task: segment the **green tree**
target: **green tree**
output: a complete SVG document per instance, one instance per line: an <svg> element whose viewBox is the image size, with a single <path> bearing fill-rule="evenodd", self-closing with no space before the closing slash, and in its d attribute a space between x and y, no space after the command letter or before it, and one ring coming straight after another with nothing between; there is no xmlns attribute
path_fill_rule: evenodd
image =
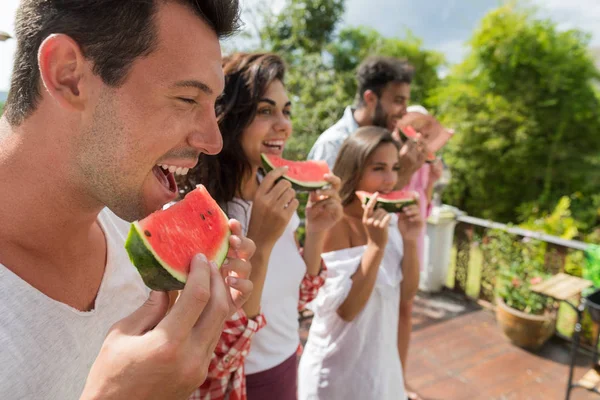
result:
<svg viewBox="0 0 600 400"><path fill-rule="evenodd" d="M344 0L288 0L280 13L276 15L267 15L265 19L266 23L260 33L261 40L264 46L272 51L289 56L301 56L306 53L319 53L333 37L335 29L344 11Z"/></svg>
<svg viewBox="0 0 600 400"><path fill-rule="evenodd" d="M587 197L600 191L600 177L597 173L600 162L600 101L593 84L600 76L588 51L589 36L576 30L559 31L553 21L537 19L532 11L507 5L490 13L483 19L470 42L471 50L465 61L454 69L447 83L432 99L447 124L452 126L459 132L447 147L445 154L453 174L452 182L445 194L445 200L474 215L504 221L514 221L539 212L550 212L562 196L578 192Z"/></svg>

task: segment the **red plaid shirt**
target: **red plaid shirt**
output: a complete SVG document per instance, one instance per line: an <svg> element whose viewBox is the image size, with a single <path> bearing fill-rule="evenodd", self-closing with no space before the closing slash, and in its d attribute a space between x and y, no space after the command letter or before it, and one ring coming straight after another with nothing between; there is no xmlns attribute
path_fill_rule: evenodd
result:
<svg viewBox="0 0 600 400"><path fill-rule="evenodd" d="M210 363L207 378L203 385L193 393L189 400L246 400L246 385L244 369L244 362L250 348L252 336L267 323L263 314L258 315L255 319L248 319L241 308L230 320L226 321L224 328ZM325 282L326 268L323 262L319 275L313 276L306 274L299 288L299 299L298 310L302 310L306 304L313 300Z"/></svg>

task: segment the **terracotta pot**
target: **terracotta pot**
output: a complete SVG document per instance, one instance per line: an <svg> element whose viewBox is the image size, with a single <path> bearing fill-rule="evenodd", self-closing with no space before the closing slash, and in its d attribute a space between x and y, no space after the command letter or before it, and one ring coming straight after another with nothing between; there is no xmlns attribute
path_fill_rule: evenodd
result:
<svg viewBox="0 0 600 400"><path fill-rule="evenodd" d="M496 300L496 319L498 324L502 329L506 337L514 344L520 347L532 350L537 350L554 334L556 322L556 311L545 315L533 315L522 312L507 306L502 299L497 297Z"/></svg>

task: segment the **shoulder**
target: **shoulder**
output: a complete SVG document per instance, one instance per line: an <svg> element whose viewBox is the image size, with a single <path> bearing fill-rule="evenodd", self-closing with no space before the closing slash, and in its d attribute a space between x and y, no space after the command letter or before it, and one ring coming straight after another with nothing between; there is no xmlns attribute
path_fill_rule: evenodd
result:
<svg viewBox="0 0 600 400"><path fill-rule="evenodd" d="M351 228L345 216L338 222L338 223L327 232L325 239L324 248L324 252L330 252L345 249L351 247L350 234Z"/></svg>

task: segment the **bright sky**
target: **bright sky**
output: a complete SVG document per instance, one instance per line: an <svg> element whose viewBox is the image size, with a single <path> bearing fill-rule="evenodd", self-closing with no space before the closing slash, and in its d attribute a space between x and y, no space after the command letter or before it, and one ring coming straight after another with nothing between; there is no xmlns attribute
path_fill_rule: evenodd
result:
<svg viewBox="0 0 600 400"><path fill-rule="evenodd" d="M463 44L470 36L481 17L499 4L500 0L346 0L346 11L343 22L347 25L366 25L376 29L386 36L403 37L406 27L423 40L426 48L438 50L444 53L450 62L459 62L465 53ZM558 22L561 28L577 28L593 34L592 46L600 48L600 0L530 0L542 8L543 14ZM0 43L0 91L8 91L15 47L15 39ZM0 0L0 30L14 35L14 16L19 0ZM266 1L261 4L270 4L276 11L283 4L283 0ZM242 0L242 4L255 4L261 0Z"/></svg>

